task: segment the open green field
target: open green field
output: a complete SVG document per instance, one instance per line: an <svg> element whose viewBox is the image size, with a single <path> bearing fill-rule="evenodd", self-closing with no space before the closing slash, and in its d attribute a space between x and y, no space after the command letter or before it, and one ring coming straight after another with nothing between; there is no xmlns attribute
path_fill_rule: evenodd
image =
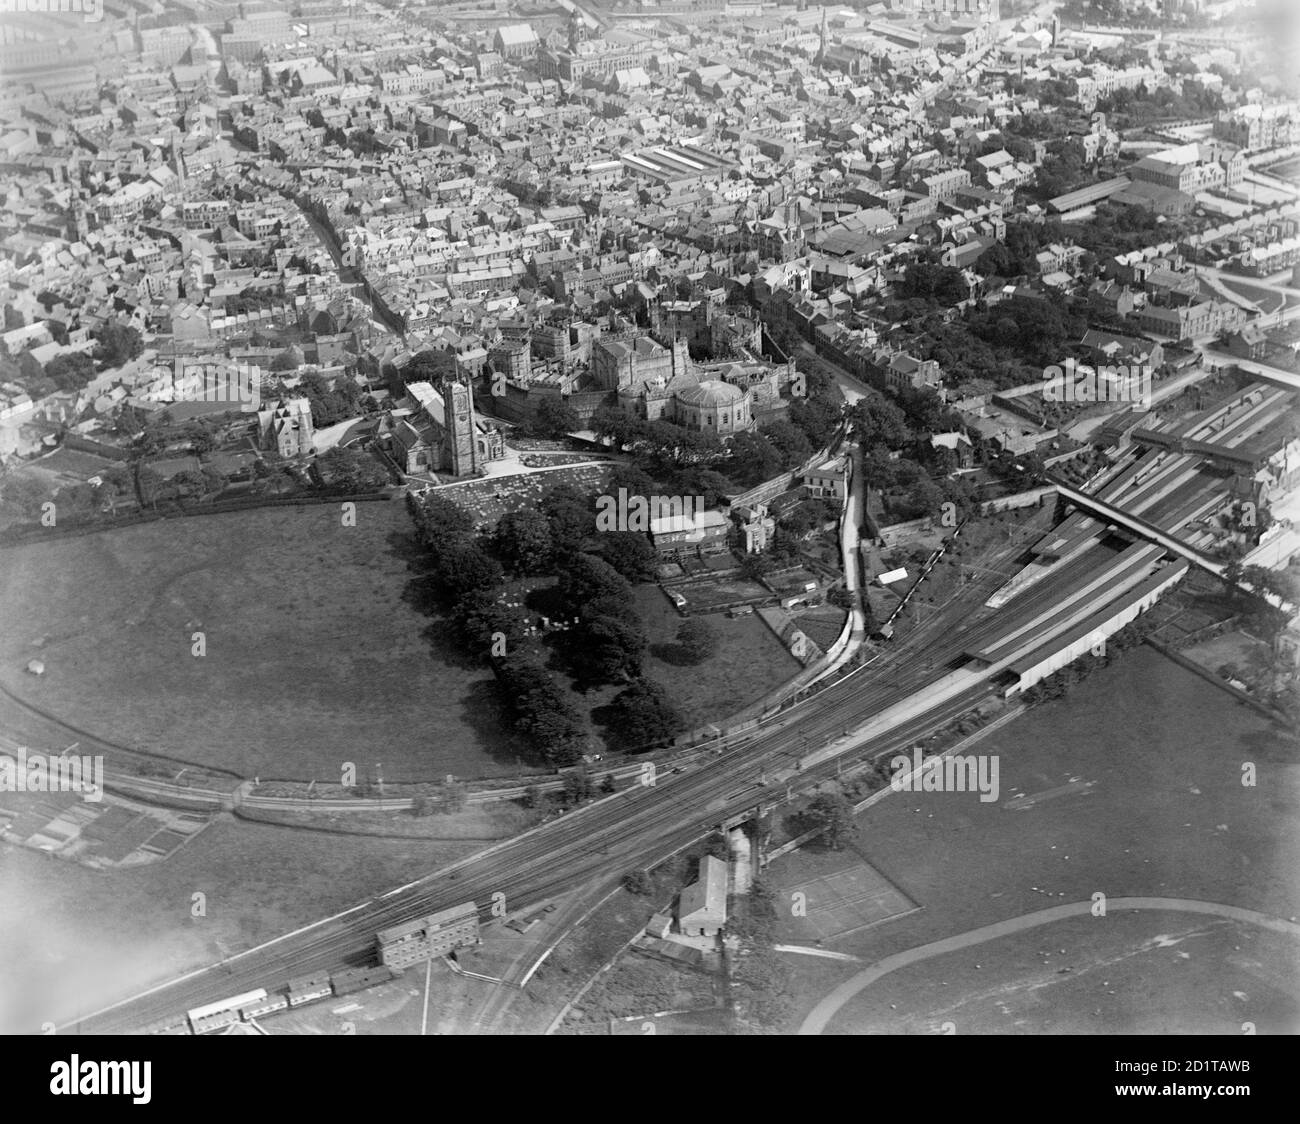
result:
<svg viewBox="0 0 1300 1124"><path fill-rule="evenodd" d="M78 537L25 544L0 553L0 683L20 699L75 730L62 731L0 696L0 730L38 745L75 741L82 730L115 744L253 778L338 781L344 762L356 763L358 780L440 780L449 773L467 779L529 771L519 747L502 723L495 679L489 670L465 660L415 590L409 565L409 519L401 503L356 504L356 527L346 527L336 505L261 510L164 521ZM718 653L702 665L683 668L666 659L682 619L655 585L641 585L634 594L651 642L643 670L668 688L692 727L725 718L792 678L800 667L757 616L711 618L722 640ZM604 705L620 687L572 695L581 712ZM33 657L44 662L40 678L22 670ZM203 655L193 654L201 632Z"/></svg>
<svg viewBox="0 0 1300 1124"><path fill-rule="evenodd" d="M498 720L495 681L487 668L467 667L411 598L407 556L408 517L401 503L357 503L355 527L345 527L337 505L252 511L173 520L7 549L0 556L0 682L17 695L63 721L116 743L226 769L247 777L338 780L343 763L354 762L361 780L381 764L385 781L487 776L517 771L516 757ZM47 668L41 679L22 671L38 655ZM205 655L192 655L198 632L203 633Z"/></svg>
<svg viewBox="0 0 1300 1124"><path fill-rule="evenodd" d="M657 645L671 645L683 620L656 586L639 586L635 592L637 607L644 620L651 645L643 670L646 675L664 684L692 727L724 719L796 676L802 667L756 614L732 619L723 614L711 614L704 618L718 633L720 642L717 654L695 667L675 665L656 656Z"/></svg>
<svg viewBox="0 0 1300 1124"><path fill-rule="evenodd" d="M1156 652L1142 646L1090 677L1063 701L1046 704L977 743L967 752L999 755L1000 799L983 804L975 793L896 793L859 816L854 847L922 909L826 945L862 958L856 966L793 956L807 1000L794 1025L833 987L884 956L1093 895L1192 899L1244 908L1287 920L1300 913L1295 873L1300 867L1300 770L1294 738ZM1115 914L1067 920L915 964L866 988L844 1006L827 1027L831 1033L927 1032L953 1020L961 1032L1240 1032L1240 1022L1254 1021L1262 1033L1294 1032L1300 1024L1300 941L1216 918L1165 912ZM785 901L812 873L801 866L784 873L779 860L769 874ZM1258 784L1243 786L1243 762L1255 764ZM826 855L827 870L843 862L840 856Z"/></svg>

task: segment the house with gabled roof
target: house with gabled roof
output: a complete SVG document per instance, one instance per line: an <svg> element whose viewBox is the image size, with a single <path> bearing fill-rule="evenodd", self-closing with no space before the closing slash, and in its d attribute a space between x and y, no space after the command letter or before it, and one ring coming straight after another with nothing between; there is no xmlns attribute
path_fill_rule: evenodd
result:
<svg viewBox="0 0 1300 1124"><path fill-rule="evenodd" d="M709 937L718 935L727 923L728 862L707 855L701 859L699 876L696 882L681 891L678 908L678 928L683 935Z"/></svg>

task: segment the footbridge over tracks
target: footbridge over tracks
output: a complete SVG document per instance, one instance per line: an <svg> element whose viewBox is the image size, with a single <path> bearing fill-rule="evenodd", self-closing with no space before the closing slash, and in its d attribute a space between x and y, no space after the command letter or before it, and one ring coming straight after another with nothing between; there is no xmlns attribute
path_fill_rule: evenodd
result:
<svg viewBox="0 0 1300 1124"><path fill-rule="evenodd" d="M1063 499L1095 515L1159 545L1221 579L1225 572L1225 565L1211 559L1145 520L1094 496L1078 491L1049 474L1045 476L1054 485ZM1288 613L1296 608L1277 595L1267 590L1255 588L1247 583L1238 581L1240 587Z"/></svg>
<svg viewBox="0 0 1300 1124"><path fill-rule="evenodd" d="M1224 571L1223 564L1209 559L1198 551L1170 535L1145 519L1127 512L1102 499L1079 491L1048 474L1048 478L1056 487L1060 496L1074 505L1159 545L1222 579Z"/></svg>

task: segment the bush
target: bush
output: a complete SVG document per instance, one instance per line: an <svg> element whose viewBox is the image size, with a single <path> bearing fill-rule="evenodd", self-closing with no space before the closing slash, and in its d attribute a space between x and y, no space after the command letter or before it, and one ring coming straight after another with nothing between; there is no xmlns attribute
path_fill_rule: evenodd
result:
<svg viewBox="0 0 1300 1124"><path fill-rule="evenodd" d="M648 873L644 870L638 870L626 874L622 880L622 887L630 893L641 896L648 896L653 891L653 883Z"/></svg>

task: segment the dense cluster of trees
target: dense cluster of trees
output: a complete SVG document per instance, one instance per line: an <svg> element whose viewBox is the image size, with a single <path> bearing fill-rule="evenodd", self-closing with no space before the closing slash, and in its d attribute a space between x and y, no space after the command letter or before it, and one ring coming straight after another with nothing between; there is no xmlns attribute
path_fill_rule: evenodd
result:
<svg viewBox="0 0 1300 1124"><path fill-rule="evenodd" d="M862 398L847 411L856 435L862 440L864 472L871 488L879 490L886 512L901 522L925 516L937 517L944 502L952 502L960 519L974 514L978 500L974 488L965 478L949 476L956 466L950 451L933 446L932 435L962 429L960 418L930 389L908 389L891 398L877 395Z"/></svg>
<svg viewBox="0 0 1300 1124"><path fill-rule="evenodd" d="M683 728L684 720L660 685L640 677L648 639L635 605L630 583L653 576L655 557L646 536L632 532L595 533L593 504L571 485L558 485L543 495L536 509L506 514L489 533L477 534L471 517L462 507L435 492L419 500L408 496L408 505L424 555L424 570L433 598L450 613L458 643L467 652L492 663L515 728L550 765L563 766L580 760L587 737L585 722L554 675L534 657L516 654L523 637L519 618L502 604L501 587L508 573L516 578L554 572L559 574L548 611L575 624L555 638L556 647L581 690L612 683L626 686L603 711L613 739L624 749L669 739ZM707 637L696 641L707 648Z"/></svg>
<svg viewBox="0 0 1300 1124"><path fill-rule="evenodd" d="M1220 93L1193 78L1184 78L1180 94L1169 87L1160 87L1152 91L1141 85L1132 90L1118 89L1098 100L1096 109L1128 120L1117 122L1121 125L1160 120L1176 120L1214 116L1227 107Z"/></svg>
<svg viewBox="0 0 1300 1124"><path fill-rule="evenodd" d="M316 459L315 466L324 485L329 490L346 494L366 493L377 491L389 483L388 471L368 451L337 446L322 454Z"/></svg>
<svg viewBox="0 0 1300 1124"><path fill-rule="evenodd" d="M108 369L122 365L139 356L143 350L143 341L140 331L133 326L118 320L112 320L107 322L92 335L96 343L95 357L103 369Z"/></svg>
<svg viewBox="0 0 1300 1124"><path fill-rule="evenodd" d="M823 792L813 797L796 818L799 831L819 830L822 843L830 850L841 850L853 835L853 805L841 792Z"/></svg>
<svg viewBox="0 0 1300 1124"><path fill-rule="evenodd" d="M585 724L563 689L543 666L532 658L520 657L503 660L497 669L503 696L513 713L515 730L530 740L550 764L560 767L576 764L582 758L586 740Z"/></svg>
<svg viewBox="0 0 1300 1124"><path fill-rule="evenodd" d="M968 288L961 270L948 266L920 261L910 264L901 280L896 287L896 294L907 299L925 299L943 307L951 307L967 299Z"/></svg>
<svg viewBox="0 0 1300 1124"><path fill-rule="evenodd" d="M133 486L130 471L124 466L115 466L101 473L102 483L98 486L87 484L67 485L53 492L33 476L11 475L0 486L0 513L17 523L34 523L46 515L45 503L53 502L56 526L76 525L100 517L104 506L112 507L120 497L130 494Z"/></svg>
<svg viewBox="0 0 1300 1124"><path fill-rule="evenodd" d="M605 723L614 744L621 749L636 749L666 742L686 728L686 720L663 685L651 679L643 677L635 680L615 697L606 711Z"/></svg>
<svg viewBox="0 0 1300 1124"><path fill-rule="evenodd" d="M596 554L578 553L570 557L560 575L557 591L567 613L577 618L578 623L566 635L565 651L577 683L584 688L609 683L621 683L638 677L648 642L643 623L635 608L630 583L614 567Z"/></svg>
<svg viewBox="0 0 1300 1124"><path fill-rule="evenodd" d="M367 395L359 384L348 375L339 375L332 380L316 371L303 376L298 387L291 393L281 386L277 388L277 393L288 395L292 394L306 397L310 403L313 425L319 429L361 415Z"/></svg>
<svg viewBox="0 0 1300 1124"><path fill-rule="evenodd" d="M90 356L81 352L72 352L56 356L45 367L45 376L57 391L76 391L86 385L95 375L94 362Z"/></svg>

